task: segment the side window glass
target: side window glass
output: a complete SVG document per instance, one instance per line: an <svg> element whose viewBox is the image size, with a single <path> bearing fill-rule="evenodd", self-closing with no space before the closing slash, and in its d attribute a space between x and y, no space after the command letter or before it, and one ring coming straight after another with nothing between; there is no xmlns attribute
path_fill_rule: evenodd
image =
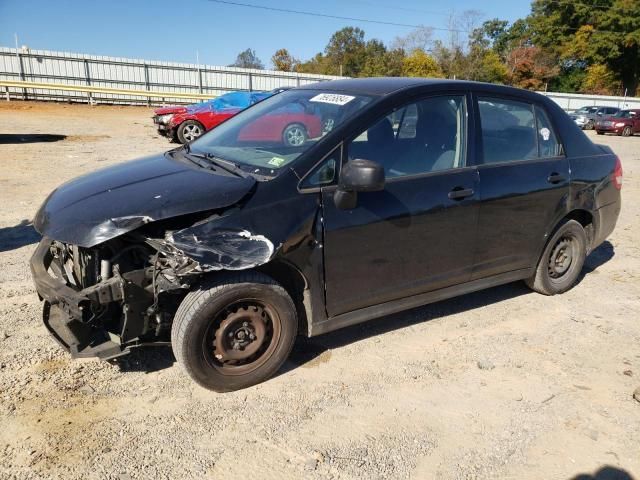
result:
<svg viewBox="0 0 640 480"><path fill-rule="evenodd" d="M560 144L546 113L541 107L535 106L536 116L540 158L561 156L563 153L562 145Z"/></svg>
<svg viewBox="0 0 640 480"><path fill-rule="evenodd" d="M314 188L330 185L336 180L337 174L337 165L339 164L342 148L338 147L322 162L316 166L309 176L308 175L300 187L305 188Z"/></svg>
<svg viewBox="0 0 640 480"><path fill-rule="evenodd" d="M400 177L456 168L464 165L466 140L466 104L464 95L433 97L403 106L375 122L353 139L347 146L348 160L359 158L378 162L384 167L386 178Z"/></svg>
<svg viewBox="0 0 640 480"><path fill-rule="evenodd" d="M482 131L483 151L483 162L487 164L534 159L538 157L538 145L535 119L532 105L527 103L503 99L481 97L478 101Z"/></svg>

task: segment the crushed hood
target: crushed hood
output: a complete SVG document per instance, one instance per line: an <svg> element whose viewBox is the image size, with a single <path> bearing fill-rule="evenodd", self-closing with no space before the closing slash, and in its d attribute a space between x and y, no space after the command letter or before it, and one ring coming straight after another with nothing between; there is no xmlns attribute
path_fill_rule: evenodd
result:
<svg viewBox="0 0 640 480"><path fill-rule="evenodd" d="M60 241L86 247L91 247L135 229L147 223L187 214L227 207L236 204L251 190L255 183L254 178L241 178L223 171L215 172L173 159L170 155L161 154L118 165L83 176L64 184L52 192L37 212L34 222L35 229L43 235Z"/></svg>

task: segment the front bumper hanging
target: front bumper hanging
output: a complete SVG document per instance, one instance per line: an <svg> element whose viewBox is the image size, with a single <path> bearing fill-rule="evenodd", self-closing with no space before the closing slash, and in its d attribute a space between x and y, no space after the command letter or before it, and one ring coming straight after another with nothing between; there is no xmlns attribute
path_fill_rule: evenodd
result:
<svg viewBox="0 0 640 480"><path fill-rule="evenodd" d="M92 324L94 307L104 307L115 302L122 303L127 294L127 283L122 277L116 276L90 287L80 290L75 289L68 285L64 279L52 276L50 268L54 259L51 249L52 241L45 237L41 241L31 259L30 265L37 293L44 302L43 311L43 322L50 333L64 349L71 353L73 358L96 357L105 360L126 354L134 344L124 345L120 337L109 332L104 328Z"/></svg>

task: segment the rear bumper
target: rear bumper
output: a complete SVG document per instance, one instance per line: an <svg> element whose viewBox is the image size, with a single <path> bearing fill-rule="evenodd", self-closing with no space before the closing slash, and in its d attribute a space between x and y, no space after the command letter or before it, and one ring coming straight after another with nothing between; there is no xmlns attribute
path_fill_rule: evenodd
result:
<svg viewBox="0 0 640 480"><path fill-rule="evenodd" d="M621 209L621 202L619 199L618 201L602 207L596 210L598 229L597 227L596 236L593 242L592 248L594 249L605 241L611 234L615 228Z"/></svg>
<svg viewBox="0 0 640 480"><path fill-rule="evenodd" d="M43 323L55 340L74 357L98 357L102 359L108 359L128 353L128 348L117 342L117 336L110 335L105 329L91 325L93 307L98 307L123 300L123 286L120 279L114 278L83 290L77 290L68 285L64 280L54 277L48 272L54 257L51 250L52 241L45 237L41 241L31 259L30 266L37 293L44 302L43 311Z"/></svg>

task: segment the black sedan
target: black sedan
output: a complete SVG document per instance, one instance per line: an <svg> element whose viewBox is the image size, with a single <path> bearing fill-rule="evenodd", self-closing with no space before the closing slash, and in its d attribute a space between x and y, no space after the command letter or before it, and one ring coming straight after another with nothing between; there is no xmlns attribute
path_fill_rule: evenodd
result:
<svg viewBox="0 0 640 480"><path fill-rule="evenodd" d="M250 107L192 143L163 154L115 166L62 185L50 195L37 214L34 225L44 237L30 263L38 293L44 301L44 321L51 333L74 357L112 358L144 345L170 342L178 360L196 383L221 392L247 387L273 376L287 358L297 335L313 336L420 305L509 282L524 280L532 289L546 295L562 294L576 283L587 255L613 231L620 211L622 174L620 162L610 149L593 144L558 106L542 95L501 86L443 80L382 78L332 81L285 91ZM331 126L295 145L266 136L264 120L294 107L331 118Z"/></svg>

